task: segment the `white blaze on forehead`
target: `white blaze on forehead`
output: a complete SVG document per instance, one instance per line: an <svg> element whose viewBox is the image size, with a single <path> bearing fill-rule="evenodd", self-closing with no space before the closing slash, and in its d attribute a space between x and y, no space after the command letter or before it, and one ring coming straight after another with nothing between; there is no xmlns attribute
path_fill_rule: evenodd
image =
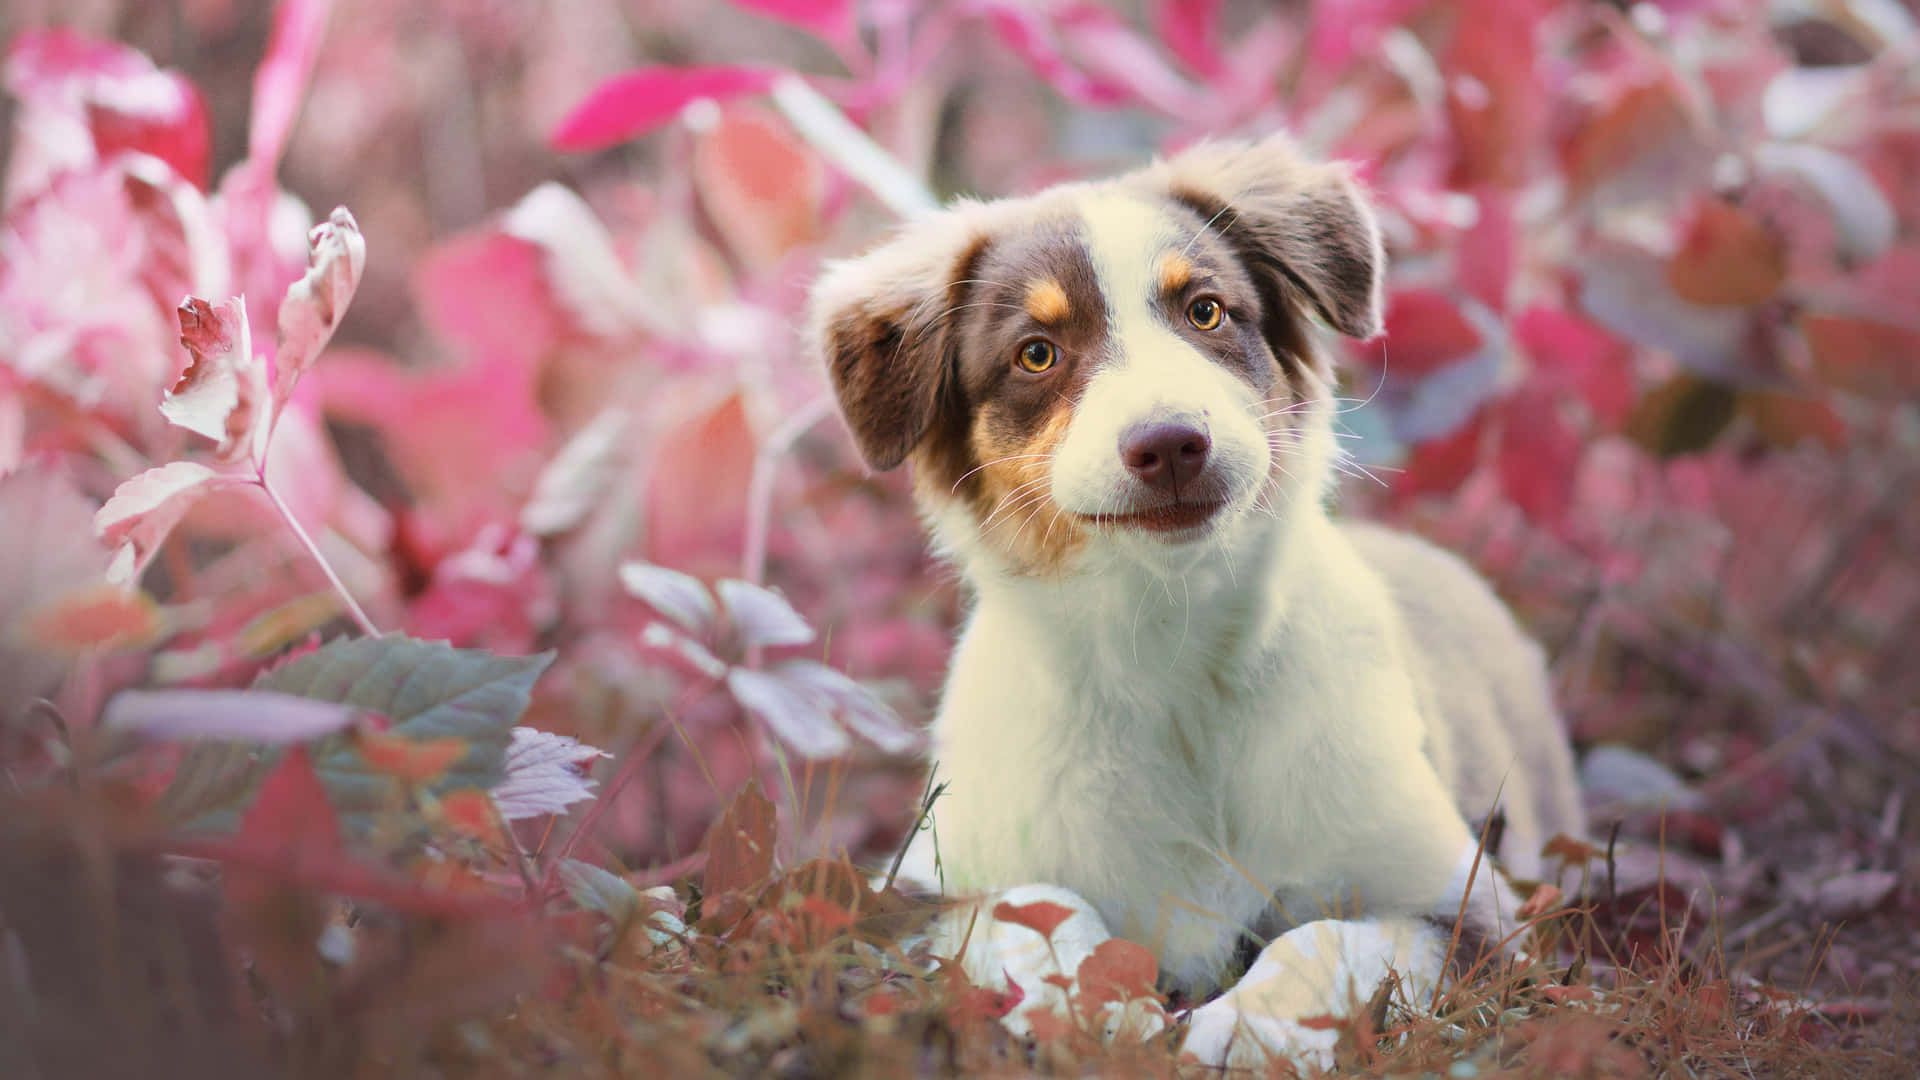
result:
<svg viewBox="0 0 1920 1080"><path fill-rule="evenodd" d="M1174 223L1161 206L1134 196L1115 192L1087 197L1081 204L1086 248L1107 308L1113 338L1119 347L1116 358L1125 364L1129 345L1144 344L1135 334L1167 331L1151 313L1159 286L1157 268L1162 253L1175 241Z"/></svg>

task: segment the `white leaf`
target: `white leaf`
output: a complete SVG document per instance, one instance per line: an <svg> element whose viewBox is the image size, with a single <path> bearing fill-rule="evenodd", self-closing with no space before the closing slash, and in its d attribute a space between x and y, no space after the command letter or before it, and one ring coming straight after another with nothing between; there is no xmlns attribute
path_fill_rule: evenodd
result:
<svg viewBox="0 0 1920 1080"><path fill-rule="evenodd" d="M503 777L490 791L502 816L509 821L562 812L573 803L592 797L595 782L586 775L586 767L596 758L608 756L605 751L581 743L573 738L518 725L512 729L510 743L506 751Z"/></svg>
<svg viewBox="0 0 1920 1080"><path fill-rule="evenodd" d="M698 579L688 574L636 560L622 565L618 571L621 584L629 594L643 601L690 633L705 634L711 629L716 613L715 603L707 587Z"/></svg>
<svg viewBox="0 0 1920 1080"><path fill-rule="evenodd" d="M654 622L647 625L640 634L640 642L644 647L664 653L698 674L714 679L724 677L728 666L703 645L662 622Z"/></svg>
<svg viewBox="0 0 1920 1080"><path fill-rule="evenodd" d="M750 646L779 646L804 644L813 640L815 632L783 596L771 590L736 579L723 579L716 584L721 603L744 643Z"/></svg>
<svg viewBox="0 0 1920 1080"><path fill-rule="evenodd" d="M366 244L352 215L345 207L337 207L326 221L314 227L308 235L309 267L305 275L289 287L279 310L274 386L276 398L283 404L301 375L314 363L343 318L362 275L366 257Z"/></svg>
<svg viewBox="0 0 1920 1080"><path fill-rule="evenodd" d="M1766 143L1755 152L1755 163L1761 172L1791 177L1803 184L1823 201L1834 222L1841 252L1847 258L1864 261L1877 257L1891 245L1898 227L1897 217L1877 182L1857 161L1824 147L1802 143Z"/></svg>
<svg viewBox="0 0 1920 1080"><path fill-rule="evenodd" d="M124 481L93 517L94 534L108 545L119 547L107 576L117 584L126 585L137 579L163 540L195 500L214 488L244 482L241 478L224 475L196 462L176 461L144 472Z"/></svg>
<svg viewBox="0 0 1920 1080"><path fill-rule="evenodd" d="M1816 909L1825 919L1838 920L1857 918L1877 908L1893 893L1899 882L1898 874L1887 871L1860 871L1838 875L1821 882L1815 889L1813 900Z"/></svg>
<svg viewBox="0 0 1920 1080"><path fill-rule="evenodd" d="M842 754L851 746L848 737L832 720L824 702L808 688L794 684L775 675L735 667L728 673L727 684L735 699L752 715L767 725L774 734L807 758L828 758Z"/></svg>
<svg viewBox="0 0 1920 1080"><path fill-rule="evenodd" d="M628 428L629 416L622 408L609 408L574 435L543 469L519 518L525 532L538 536L550 536L572 529L590 510L601 503L616 473L622 438Z"/></svg>
<svg viewBox="0 0 1920 1080"><path fill-rule="evenodd" d="M126 690L114 696L105 707L102 721L106 728L133 732L164 739L221 739L282 743L310 740L345 729L359 711L351 706L289 694L258 690L178 690Z"/></svg>
<svg viewBox="0 0 1920 1080"><path fill-rule="evenodd" d="M821 697L841 722L885 752L893 754L905 753L920 744L919 736L900 719L898 715L867 688L844 674L815 661L797 660L781 665L778 670L783 679L809 688Z"/></svg>

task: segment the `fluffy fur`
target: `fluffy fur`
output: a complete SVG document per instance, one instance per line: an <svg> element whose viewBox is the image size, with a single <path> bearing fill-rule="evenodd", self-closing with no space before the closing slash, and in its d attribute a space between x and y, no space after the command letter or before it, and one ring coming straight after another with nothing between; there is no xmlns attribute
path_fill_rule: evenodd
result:
<svg viewBox="0 0 1920 1080"><path fill-rule="evenodd" d="M1502 803L1506 863L1530 873L1546 840L1583 829L1567 745L1549 697L1540 654L1488 588L1460 561L1414 538L1328 518L1334 377L1311 324L1361 338L1380 331L1384 253L1366 197L1343 168L1306 161L1283 139L1206 146L1111 181L1063 186L1024 199L961 204L907 228L873 253L832 267L815 289L813 332L860 450L875 469L912 462L917 494L937 539L964 573L975 597L936 719L933 757L948 792L909 855L909 872L967 894L1047 882L1086 897L1111 929L1153 947L1172 983L1199 994L1232 978L1253 944L1330 913L1454 918L1477 840L1473 825ZM1191 434L1205 468L1170 481L1138 468L1140 433L1153 426ZM1508 894L1488 876L1471 890L1474 926L1495 935Z"/></svg>

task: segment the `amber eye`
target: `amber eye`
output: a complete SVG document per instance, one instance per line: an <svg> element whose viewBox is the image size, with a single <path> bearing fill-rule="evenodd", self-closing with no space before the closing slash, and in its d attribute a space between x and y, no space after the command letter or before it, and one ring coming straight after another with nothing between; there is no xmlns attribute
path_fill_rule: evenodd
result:
<svg viewBox="0 0 1920 1080"><path fill-rule="evenodd" d="M1192 325L1196 328L1205 331L1213 330L1219 326L1224 316L1224 309L1218 300L1210 297L1202 297L1192 302L1187 311L1187 315Z"/></svg>
<svg viewBox="0 0 1920 1080"><path fill-rule="evenodd" d="M1017 354L1016 363L1021 370L1034 374L1042 373L1054 366L1058 358L1058 350L1052 343L1042 340L1033 340L1022 345Z"/></svg>

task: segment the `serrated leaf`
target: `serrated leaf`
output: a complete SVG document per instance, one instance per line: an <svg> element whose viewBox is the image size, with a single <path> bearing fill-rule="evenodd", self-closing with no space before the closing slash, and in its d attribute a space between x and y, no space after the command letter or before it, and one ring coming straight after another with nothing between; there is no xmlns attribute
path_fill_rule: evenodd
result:
<svg viewBox="0 0 1920 1080"><path fill-rule="evenodd" d="M342 704L388 717L386 737L419 741L463 739L467 749L426 788L433 793L468 787L492 788L502 776L512 728L526 708L534 681L553 659L551 653L527 657L508 657L395 635L334 641L260 677L252 688ZM204 827L223 827L279 756L258 744L209 742L188 752L160 804L174 820ZM392 777L370 769L354 739L335 734L313 743L311 757L334 805L350 827L364 827L367 813L388 806L395 790Z"/></svg>
<svg viewBox="0 0 1920 1080"><path fill-rule="evenodd" d="M526 727L513 728L502 777L491 793L503 817L508 821L563 812L572 804L592 797L595 781L586 774L586 768L597 758L609 756L606 752L570 737Z"/></svg>

